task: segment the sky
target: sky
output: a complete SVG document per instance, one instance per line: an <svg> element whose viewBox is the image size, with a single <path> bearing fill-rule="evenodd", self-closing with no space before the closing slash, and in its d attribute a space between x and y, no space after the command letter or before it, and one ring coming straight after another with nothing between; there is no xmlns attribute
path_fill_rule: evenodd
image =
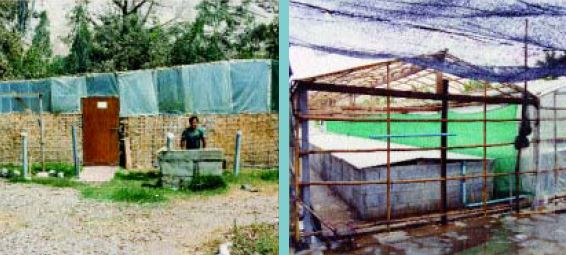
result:
<svg viewBox="0 0 566 255"><path fill-rule="evenodd" d="M433 53L446 49L451 54L475 65L490 67L491 72L497 72L503 67L517 68L524 66L524 52L526 19L529 23L527 39L529 66L534 68L548 50L566 51L566 28L562 28L566 21L566 1L560 0L372 0L365 1L344 0L290 0L290 61L296 78L300 78L392 58L401 58Z"/></svg>

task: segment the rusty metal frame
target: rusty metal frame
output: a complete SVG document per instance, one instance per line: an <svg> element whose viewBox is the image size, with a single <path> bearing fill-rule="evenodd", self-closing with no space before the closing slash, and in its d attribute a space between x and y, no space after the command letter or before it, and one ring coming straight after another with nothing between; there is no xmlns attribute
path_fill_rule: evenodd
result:
<svg viewBox="0 0 566 255"><path fill-rule="evenodd" d="M340 231L318 216L310 207L310 201L304 202L305 191L309 186L359 185L382 184L387 186L387 205L386 219L374 225L384 225L385 230L390 230L398 223L428 219L439 218L440 223L447 223L449 216L455 214L444 206L441 213L436 213L408 218L392 219L391 204L391 188L392 184L414 183L441 182L442 201L443 206L446 202L446 182L450 180L461 180L477 178L483 178L482 199L483 205L482 209L464 209L456 214L461 215L481 215L485 216L494 211L507 211L511 209L511 205L487 205L487 177L537 174L543 172L553 171L557 172L566 170L556 168L545 170L497 173L487 173L487 147L510 146L514 143L507 143L487 144L487 122L513 122L522 121L522 119L487 119L487 104L522 104L524 99L517 97L486 96L489 84L485 83L482 96L470 95L455 95L448 92L440 94L423 92L394 90L391 86L390 65L395 62L388 62L384 65L387 71L386 88L367 87L313 82L312 80L304 80L296 81L292 95L295 142L293 162L294 170L292 183L296 191L292 207L293 211L292 216L294 231L293 240L300 243L301 238L319 234L323 232L306 229L302 232L299 226L299 208L304 207L303 214L320 220L323 225L330 229L333 235L338 235ZM483 122L483 144L476 144L460 146L447 146L443 140L440 147L416 148L391 148L390 138L387 138L387 148L357 149L359 150L313 150L307 147L306 138L308 142L308 132L301 131L308 125L308 120L332 120L368 122L387 122L387 135L391 134L391 122L438 122L446 124L450 122ZM454 149L462 149L464 148L483 148L483 173L481 174L447 177L443 171L447 163L446 159L441 161L441 178L395 180L391 180L391 151L412 151L439 150L443 152ZM375 152L387 152L387 180L361 181L311 181L303 178L308 170L303 160L311 154L328 153L346 153ZM345 116L336 116L324 113L316 114L310 114L306 102L300 95L307 96L309 91L328 92L356 95L382 96L386 98L386 118L364 118ZM391 118L391 97L425 99L446 102L442 107L443 112L447 112L448 101L483 104L483 119L449 120L446 115L439 119L404 120ZM528 93L527 104L539 108L539 99ZM538 124L542 119L529 119ZM556 121L555 117L543 121ZM518 196L515 200L519 204L521 200ZM447 89L449 80L444 80ZM562 110L555 107L554 110ZM443 127L441 132L446 131ZM354 231L349 234L360 231Z"/></svg>

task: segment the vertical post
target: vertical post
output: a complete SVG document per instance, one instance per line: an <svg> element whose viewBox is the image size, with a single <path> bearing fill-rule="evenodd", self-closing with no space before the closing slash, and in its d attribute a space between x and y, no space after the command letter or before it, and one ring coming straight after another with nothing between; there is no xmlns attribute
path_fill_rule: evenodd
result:
<svg viewBox="0 0 566 255"><path fill-rule="evenodd" d="M310 173L309 154L304 154L301 158L301 164L302 182L306 183L310 183ZM309 145L309 121L301 121L301 148L308 150L310 146ZM299 95L299 109L301 114L306 115L308 114L308 91L302 89L298 91ZM303 223L305 232L313 232L313 226L312 217L309 210L303 210ZM302 186L301 198L305 207L311 208L310 186ZM307 240L307 244L311 242Z"/></svg>
<svg viewBox="0 0 566 255"><path fill-rule="evenodd" d="M542 177L539 175L540 165L539 159L540 153L540 108L541 107L537 108L535 112L536 116L535 121L535 127L533 131L533 140L535 141L533 145L533 151L535 170L536 189L536 194L535 201L534 205L538 207L541 203L541 197L538 195L541 194L541 180L538 178ZM542 197L542 201L545 201L544 197Z"/></svg>
<svg viewBox="0 0 566 255"><path fill-rule="evenodd" d="M554 196L558 195L559 192L558 187L558 180L559 176L558 169L558 154L557 147L558 131L557 124L558 126L557 109L556 110L557 105L556 103L557 97L557 93L558 92L554 91L553 96L553 105L554 111L553 109L554 137L553 141L554 149L554 190L553 194ZM559 199L554 199L555 203L556 206L557 204L557 200Z"/></svg>
<svg viewBox="0 0 566 255"><path fill-rule="evenodd" d="M28 134L27 130L25 130L21 133L22 139L22 169L23 177L26 179L30 178L29 175L28 171L29 167L28 162Z"/></svg>
<svg viewBox="0 0 566 255"><path fill-rule="evenodd" d="M518 149L517 151L515 167L515 200L514 198L515 204L515 212L518 213L520 212L520 175L521 161L522 149ZM528 107L527 106L523 104L522 108Z"/></svg>
<svg viewBox="0 0 566 255"><path fill-rule="evenodd" d="M521 121L531 121L529 120L524 120L527 118L527 114L529 105L526 103L528 98L528 84L526 74L528 70L528 46L527 42L528 36L528 19L526 19L525 22L524 52L524 63L525 73L524 82L523 101L521 109ZM516 162L515 169L515 209L516 213L520 213L520 203L521 183L520 185L521 180L520 176L522 148L519 148L517 152Z"/></svg>
<svg viewBox="0 0 566 255"><path fill-rule="evenodd" d="M391 205L391 191L392 187L391 178L391 150L390 152L391 146L391 115L391 106L390 83L391 77L390 66L391 65L387 64L386 69L386 81L388 93L386 100L387 114L386 119L387 117L387 155L386 153L387 171L386 182L387 188L386 193L387 225L387 230L390 231L390 224L392 212Z"/></svg>
<svg viewBox="0 0 566 255"><path fill-rule="evenodd" d="M240 157L241 143L242 131L240 130L238 130L236 134L234 160L234 169L233 169L235 177L236 176L238 176L240 168Z"/></svg>
<svg viewBox="0 0 566 255"><path fill-rule="evenodd" d="M441 158L441 200L442 206L441 204L443 215L442 213L441 222L443 224L447 224L448 220L448 216L447 214L448 210L447 191L447 179L446 181L447 173L447 149L448 143L446 134L448 133L448 101L449 87L448 80L442 80L442 96L441 119L442 117L441 126L441 152L440 150Z"/></svg>
<svg viewBox="0 0 566 255"><path fill-rule="evenodd" d="M483 97L484 95L483 114L483 173L482 200L484 212L484 217L488 216L487 215L487 104L485 101L487 98L487 90L489 83L485 82L484 85L484 90Z"/></svg>
<svg viewBox="0 0 566 255"><path fill-rule="evenodd" d="M77 129L76 124L73 124L72 127L72 140L73 156L75 173L75 177L78 178L80 175L80 170L78 153L77 142Z"/></svg>
<svg viewBox="0 0 566 255"><path fill-rule="evenodd" d="M170 132L168 132L166 136L166 143L167 151L169 151L173 150L174 146L173 144L174 142L174 134Z"/></svg>
<svg viewBox="0 0 566 255"><path fill-rule="evenodd" d="M39 93L39 115L40 135L40 145L41 161L42 171L46 171L45 162L45 147L44 132L45 134L43 115L43 95Z"/></svg>
<svg viewBox="0 0 566 255"><path fill-rule="evenodd" d="M299 202L300 190L299 179L301 175L300 172L300 124L301 120L295 115L293 124L294 136L294 147L293 166L294 172L292 176L293 178L294 190L293 205L294 239L297 244L300 242L300 221ZM292 99L293 109L298 111L298 99L296 93Z"/></svg>

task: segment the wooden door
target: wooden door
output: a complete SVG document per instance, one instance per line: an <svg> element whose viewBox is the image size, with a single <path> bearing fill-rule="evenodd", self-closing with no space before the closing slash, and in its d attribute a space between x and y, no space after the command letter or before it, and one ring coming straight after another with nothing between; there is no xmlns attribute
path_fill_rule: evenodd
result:
<svg viewBox="0 0 566 255"><path fill-rule="evenodd" d="M102 97L92 97L81 99L83 122L83 161L85 166L105 165L114 166L119 164L119 102L118 98Z"/></svg>

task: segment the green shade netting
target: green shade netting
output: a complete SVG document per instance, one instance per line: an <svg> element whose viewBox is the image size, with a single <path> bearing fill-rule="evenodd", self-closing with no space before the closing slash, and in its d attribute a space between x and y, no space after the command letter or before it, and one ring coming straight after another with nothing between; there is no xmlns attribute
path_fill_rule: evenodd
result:
<svg viewBox="0 0 566 255"><path fill-rule="evenodd" d="M448 137L448 146L472 145L483 144L483 122L453 122L448 124L448 133L452 135ZM337 122L331 121L326 124L329 132L367 138L372 136L385 135L387 131L387 122L366 123L358 122ZM494 169L495 173L515 171L516 151L513 145L487 148L487 157L495 160ZM514 142L517 133L518 127L516 122L487 122L487 144ZM391 122L391 135L440 134L440 122ZM435 137L418 137L392 138L390 142L420 147L440 147L440 136ZM517 115L517 106L513 105L487 111L487 119L515 119ZM496 177L495 182L495 195L500 196L509 196L509 182L514 183L514 179L510 177ZM391 118L396 119L440 119L440 114L391 114ZM461 113L450 111L447 119L483 119L483 112L475 113ZM483 157L483 148L466 148L468 149L450 150L452 152ZM375 116L385 118L385 114Z"/></svg>

